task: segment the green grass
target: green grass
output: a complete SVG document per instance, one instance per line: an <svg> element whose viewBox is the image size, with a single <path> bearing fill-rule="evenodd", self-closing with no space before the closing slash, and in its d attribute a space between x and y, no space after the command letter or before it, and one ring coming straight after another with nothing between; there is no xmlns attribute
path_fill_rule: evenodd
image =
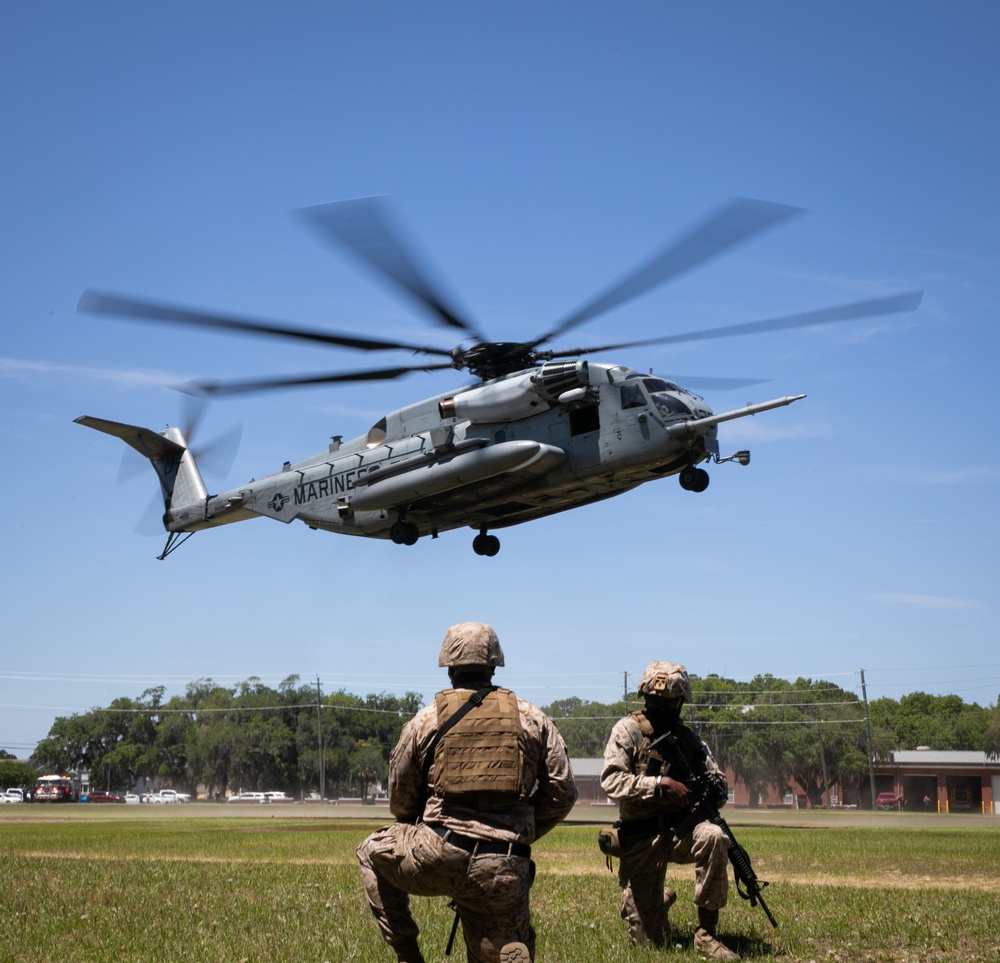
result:
<svg viewBox="0 0 1000 963"><path fill-rule="evenodd" d="M392 953L380 942L362 895L353 849L375 823L319 816L211 816L208 806L163 813L153 809L90 810L68 807L17 807L0 815L0 960L121 961L128 963L195 961L366 961L392 963ZM772 882L765 895L781 927L773 931L762 912L732 894L719 927L723 936L745 959L877 963L1000 960L1000 832L988 820L973 828L908 828L904 825L819 828L735 827L760 876ZM604 963L661 959L662 953L628 947L618 911L618 884L596 848L594 826L564 825L537 844L538 873L532 897L540 963ZM695 959L691 944L696 916L691 900L691 868L672 868L670 879L681 895L671 914L675 960ZM452 917L443 900L413 900L427 960L443 960ZM464 961L464 947L457 947L451 959Z"/></svg>

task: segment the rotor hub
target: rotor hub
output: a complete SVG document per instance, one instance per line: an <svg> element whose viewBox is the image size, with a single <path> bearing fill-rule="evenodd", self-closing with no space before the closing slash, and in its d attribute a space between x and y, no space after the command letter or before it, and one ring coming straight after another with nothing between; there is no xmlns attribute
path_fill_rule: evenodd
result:
<svg viewBox="0 0 1000 963"><path fill-rule="evenodd" d="M454 367L468 370L473 374L483 380L488 380L517 371L536 366L539 361L547 359L549 353L536 351L534 342L481 342L465 350L457 349L452 354Z"/></svg>

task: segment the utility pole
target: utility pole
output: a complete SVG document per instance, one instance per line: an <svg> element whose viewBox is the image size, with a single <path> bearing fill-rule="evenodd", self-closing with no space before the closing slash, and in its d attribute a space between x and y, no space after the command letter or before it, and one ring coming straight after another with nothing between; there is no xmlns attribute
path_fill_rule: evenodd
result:
<svg viewBox="0 0 1000 963"><path fill-rule="evenodd" d="M867 697L865 681L864 669L859 669L862 688L864 706L868 760L870 783L871 807L872 811L875 811L875 801L876 797L872 747L872 740L868 701Z"/></svg>
<svg viewBox="0 0 1000 963"><path fill-rule="evenodd" d="M823 721L817 717L817 731L819 742L820 757L823 781L823 792L826 797L826 804L828 808L830 804L829 793L829 784L825 756L825 752L821 726Z"/></svg>
<svg viewBox="0 0 1000 963"><path fill-rule="evenodd" d="M325 801L325 765L321 721L321 690L319 677L317 675L317 728L318 750L319 783L320 799Z"/></svg>
<svg viewBox="0 0 1000 963"><path fill-rule="evenodd" d="M628 714L628 673L626 669L624 673L623 692L623 699L625 714Z"/></svg>

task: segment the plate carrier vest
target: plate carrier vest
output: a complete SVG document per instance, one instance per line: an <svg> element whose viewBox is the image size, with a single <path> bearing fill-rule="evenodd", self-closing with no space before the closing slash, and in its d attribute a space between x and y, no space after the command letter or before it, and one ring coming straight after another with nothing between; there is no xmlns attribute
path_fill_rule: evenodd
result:
<svg viewBox="0 0 1000 963"><path fill-rule="evenodd" d="M705 762L708 749L698 736L681 722L673 730L681 745L682 750L696 773L700 775L708 771ZM651 754L650 747L656 736L653 726L642 712L637 710L630 713L638 724L644 738L637 757L636 774L645 774ZM669 760L665 760L657 751L655 757L663 762L662 774L669 775L670 767Z"/></svg>
<svg viewBox="0 0 1000 963"><path fill-rule="evenodd" d="M524 770L526 738L521 722L515 693L497 686L489 692L473 710L469 711L447 729L438 742L433 755L434 773L433 792L443 798L479 796L478 809L493 803L514 802L526 798ZM470 698L465 690L447 689L435 695L439 731Z"/></svg>

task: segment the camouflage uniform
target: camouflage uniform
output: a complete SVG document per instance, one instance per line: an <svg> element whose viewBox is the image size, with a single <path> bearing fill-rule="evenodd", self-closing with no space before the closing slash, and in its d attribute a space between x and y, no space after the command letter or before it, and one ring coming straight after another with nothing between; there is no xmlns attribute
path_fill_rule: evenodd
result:
<svg viewBox="0 0 1000 963"><path fill-rule="evenodd" d="M619 805L622 827L619 831L622 847L619 869L621 893L620 915L628 923L630 943L662 946L669 937L668 910L676 896L672 890L664 890L667 862L695 863L694 902L700 910L716 912L726 904L728 893L728 840L720 828L708 822L699 823L685 837L678 839L668 829L672 816L680 816L686 811L683 804L664 798L655 776L647 776L639 771L645 760L639 758L649 742L635 713L616 722L605 750L601 781L604 792ZM695 733L678 723L685 754L696 772L707 771L725 779L710 753ZM627 832L629 822L637 827L634 833ZM674 666L670 663L653 663L652 666Z"/></svg>
<svg viewBox="0 0 1000 963"><path fill-rule="evenodd" d="M503 947L520 940L534 957L534 932L530 924L529 891L535 874L530 856L530 844L556 826L570 810L578 797L564 743L553 722L532 704L517 698L517 709L524 735L524 783L530 793L524 800L506 799L484 808L434 794L434 763L426 758L439 726L436 705L426 707L404 726L390 757L389 803L396 822L371 834L357 850L366 895L386 943L395 946L415 938L419 930L409 909L409 895L450 897L456 905L471 963L496 963ZM506 848L504 852L479 852L477 843L488 849Z"/></svg>

